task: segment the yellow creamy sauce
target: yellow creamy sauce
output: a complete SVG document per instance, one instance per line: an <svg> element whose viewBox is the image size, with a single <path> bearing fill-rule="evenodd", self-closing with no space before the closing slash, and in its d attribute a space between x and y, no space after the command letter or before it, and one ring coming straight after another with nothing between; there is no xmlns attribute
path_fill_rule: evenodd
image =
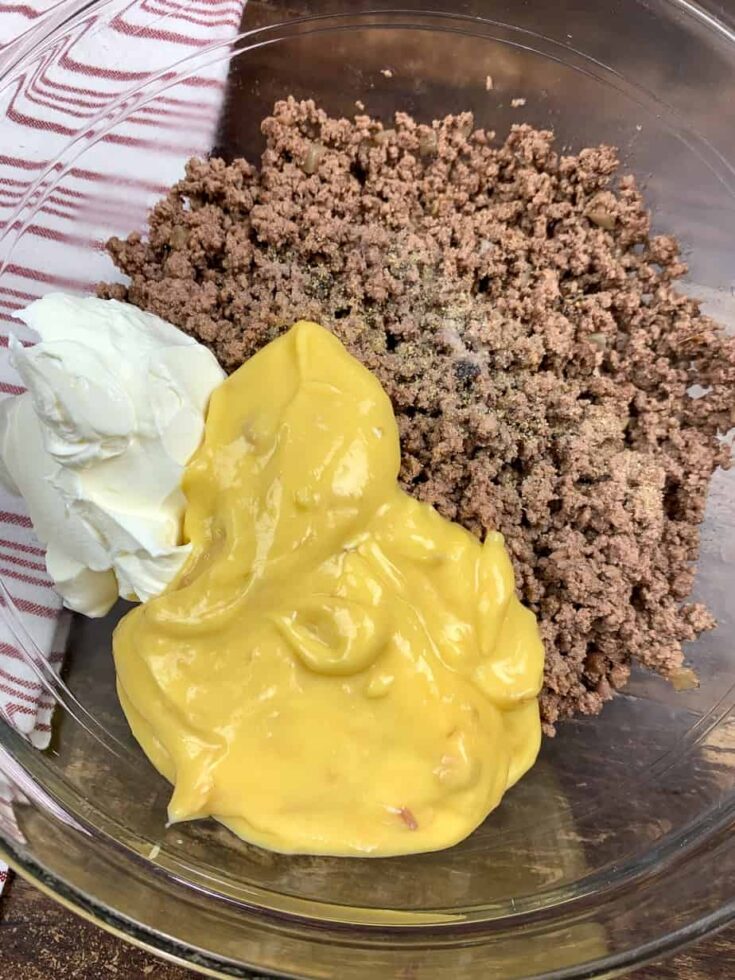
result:
<svg viewBox="0 0 735 980"><path fill-rule="evenodd" d="M277 851L345 855L387 855L445 848L468 835L535 761L540 742L539 695L544 656L534 616L515 597L512 568L500 534L490 534L484 544L398 488L399 436L391 405L379 382L322 327L302 321L247 362L212 394L203 444L187 467L185 535L194 547L188 564L166 593L134 609L120 622L113 639L119 694L133 732L154 765L176 786L168 809L172 821L212 815L247 840Z"/></svg>

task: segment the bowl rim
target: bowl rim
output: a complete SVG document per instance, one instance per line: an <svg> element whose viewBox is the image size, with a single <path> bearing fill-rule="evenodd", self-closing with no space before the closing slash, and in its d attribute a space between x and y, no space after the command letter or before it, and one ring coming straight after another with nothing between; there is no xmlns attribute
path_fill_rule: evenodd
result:
<svg viewBox="0 0 735 980"><path fill-rule="evenodd" d="M445 25L455 23L474 35L481 26L496 28L535 39L564 52L564 64L584 71L582 64L592 65L607 75L614 74L603 64L575 49L530 31L500 21L457 13L377 7L356 13L322 14L286 20L240 33L230 41L216 43L197 52L197 58L232 48L234 57L254 48L288 39L295 35L277 36L283 29L296 30L297 34L365 28L391 27L416 30L420 27L408 19L418 17L434 23L424 28L462 33ZM52 883L44 879L42 870L24 863L10 842L0 837L0 854L14 870L66 907L109 931L155 954L210 976L232 976L232 972L220 973L215 964L211 967L193 963L179 954L175 943L167 944L166 939L108 908L101 908L58 878ZM593 963L588 963L543 975L551 978L614 975L666 953L725 925L735 917L735 893L732 901L659 939ZM7 70L0 72L0 89L23 64L23 59L30 54L36 56L46 43L52 43L57 34L88 14L112 5L115 0L91 0L80 9L71 1L58 7L75 7L65 19L58 21L49 29L45 23L38 28L35 46L23 51ZM690 17L699 19L708 31L720 32L732 43L733 33L712 14L687 0L664 0L669 6L678 8ZM706 154L713 153L707 166L725 167L728 177L735 177L735 169L705 140ZM141 105L180 81L185 73L148 90L150 81L145 81L146 95ZM735 797L724 818L729 826L735 826L735 802ZM647 94L666 111L666 103L651 93ZM618 87L628 88L626 81L617 75ZM569 55L579 59L580 65L570 65ZM233 975L251 976L250 968L243 968L246 972ZM505 38L487 35L498 41L509 43ZM246 40L254 41L245 48L238 47ZM6 259L5 255L0 262L0 274ZM55 187L52 183L46 190L50 194ZM393 18L403 18L405 22L396 22ZM6 236L0 234L0 246ZM187 57L178 67L191 59Z"/></svg>
<svg viewBox="0 0 735 980"><path fill-rule="evenodd" d="M305 975L287 972L265 972L255 964L230 966L224 971L214 957L199 953L193 961L178 943L106 907L98 905L78 891L57 879L48 880L41 870L21 860L0 836L0 858L18 875L62 907L108 933L160 959L206 976L226 980L233 977L257 980L273 977L296 980ZM679 951L727 927L735 918L735 899L719 909L662 937L598 960L542 974L535 974L528 980L588 980L625 976L631 970L674 955Z"/></svg>

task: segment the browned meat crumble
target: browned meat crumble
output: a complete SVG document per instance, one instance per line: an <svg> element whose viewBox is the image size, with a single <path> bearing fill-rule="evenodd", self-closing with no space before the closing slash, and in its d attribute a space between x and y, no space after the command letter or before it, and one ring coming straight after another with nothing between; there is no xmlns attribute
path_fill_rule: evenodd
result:
<svg viewBox="0 0 735 980"><path fill-rule="evenodd" d="M245 161L191 160L185 177L152 211L147 242L138 234L108 243L110 253L131 284L100 287L100 294L127 300L164 317L209 346L230 371L298 318L312 318L328 326L381 381L392 399L402 435L404 487L480 536L491 527L503 531L515 564L519 593L539 616L547 653L542 712L547 733L561 717L595 713L626 682L633 659L673 679L687 679L681 645L714 624L705 607L688 602L709 480L717 466L729 465L731 448L716 437L735 422L735 342L674 286L686 271L675 238L651 235L648 213L632 176L618 177L615 149L601 145L568 157L556 151L552 133L515 125L503 144L463 114L422 126L399 112L391 129L364 115L351 120L330 118L312 102L280 101L261 127L268 142L259 169ZM708 390L701 398L687 393L695 382Z"/></svg>

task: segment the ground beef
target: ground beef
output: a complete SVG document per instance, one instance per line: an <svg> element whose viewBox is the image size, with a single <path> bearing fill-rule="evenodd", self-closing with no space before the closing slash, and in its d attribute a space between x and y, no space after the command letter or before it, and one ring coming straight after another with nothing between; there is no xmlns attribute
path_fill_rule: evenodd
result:
<svg viewBox="0 0 735 980"><path fill-rule="evenodd" d="M731 448L717 437L734 424L735 342L673 286L686 271L674 238L650 235L649 217L632 177L618 177L615 149L601 145L567 157L555 150L553 134L518 124L501 144L466 113L422 126L399 112L391 129L362 114L353 120L330 118L312 102L281 101L262 125L267 144L259 169L244 160L191 160L184 179L152 211L147 242L138 234L108 243L110 253L131 284L102 286L99 294L124 299L163 316L205 343L230 371L298 318L313 318L331 329L384 384L395 407L402 438L402 486L480 536L491 527L502 530L513 558L520 595L539 617L547 654L542 710L546 733L564 716L595 713L627 680L632 659L680 682L690 680L680 645L714 624L702 605L688 603L709 477L730 460Z"/></svg>

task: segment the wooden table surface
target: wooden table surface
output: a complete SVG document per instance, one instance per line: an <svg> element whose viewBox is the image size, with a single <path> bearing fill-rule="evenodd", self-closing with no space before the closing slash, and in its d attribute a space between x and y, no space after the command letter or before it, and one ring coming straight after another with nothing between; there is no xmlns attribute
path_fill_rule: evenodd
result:
<svg viewBox="0 0 735 980"><path fill-rule="evenodd" d="M10 980L144 980L196 980L197 973L165 963L144 953L78 918L37 891L23 880L15 877L3 898L0 916L0 978ZM665 962L640 969L629 975L631 980L723 980L735 976L735 925L716 936L708 938Z"/></svg>

